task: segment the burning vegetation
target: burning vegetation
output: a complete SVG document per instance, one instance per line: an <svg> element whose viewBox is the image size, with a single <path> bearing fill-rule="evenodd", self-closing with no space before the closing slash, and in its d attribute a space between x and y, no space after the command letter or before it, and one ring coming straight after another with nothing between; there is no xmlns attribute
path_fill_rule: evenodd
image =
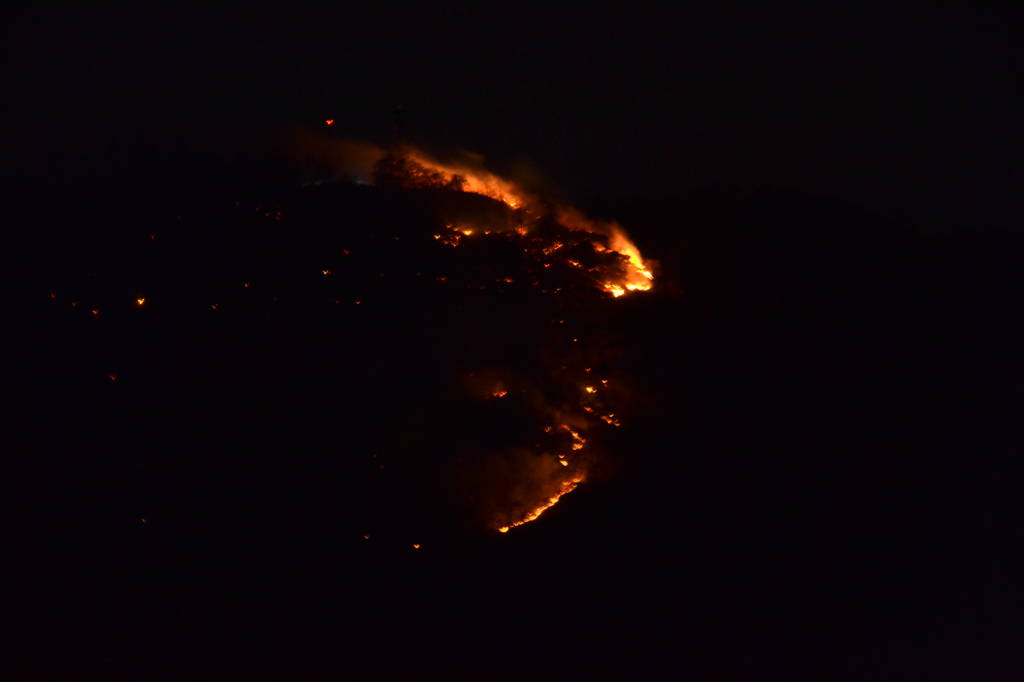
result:
<svg viewBox="0 0 1024 682"><path fill-rule="evenodd" d="M480 241L521 253L520 270L515 277L498 273L491 283L480 283L479 288L514 286L523 281L543 296L562 297L570 301L585 287L618 297L652 288L654 276L650 267L619 225L593 221L571 207L553 205L535 197L513 183L474 166L441 163L416 150L405 148L383 155L374 166L374 182L380 186L435 193L437 210L445 221L444 228L431 236L438 245L458 249ZM567 377L568 366L586 352L575 347L580 338L569 337L571 347L563 354L557 382L577 386L577 397L555 404L541 403L533 406L537 421L570 415L575 427L563 422L543 426L546 442L534 444L533 451L559 466L533 466L533 485L527 485L497 511L497 529L502 533L538 518L586 479L586 438L583 434L592 428L622 426L599 394L608 384L607 378L594 385L587 376ZM501 206L486 205L474 212L459 200L465 195L476 195L496 201ZM503 398L510 393L500 379L490 393L491 398ZM563 307L564 313L574 313L571 303ZM582 374L590 374L591 367L584 367ZM563 317L557 324L566 325Z"/></svg>
<svg viewBox="0 0 1024 682"><path fill-rule="evenodd" d="M367 173L351 182L318 183L270 196L224 197L217 208L198 215L174 215L157 238L151 227L137 239L147 268L126 273L117 285L93 291L82 285L55 286L41 294L55 309L115 338L133 327L160 329L158 319L175 316L169 326L209 330L210 339L236 338L243 347L274 338L273 350L252 351L259 359L272 352L286 358L302 356L311 342L325 345L316 371L338 387L307 399L345 425L337 447L358 463L346 465L370 491L357 512L359 542L388 537L395 527L407 527L403 546L430 546L430 519L452 518L503 533L539 518L592 475L613 430L629 421L628 388L614 374L619 353L605 328L620 299L653 288L653 269L617 224L595 221L469 163L441 163L412 148L376 153L370 165L366 146L359 147ZM210 376L241 377L238 398L247 401L262 385L276 386L259 429L288 421L278 397L289 395L290 372L274 379L257 359L232 373L224 368L243 360L244 352L233 348L209 360L202 383L217 383ZM111 390L135 386L151 361L141 351L137 360L111 358L98 375ZM253 447L288 452L294 434L257 438ZM189 404L216 414L220 400L214 390ZM247 433L251 426L223 424L224 432ZM184 289L180 282L183 262L192 276ZM282 337L303 350L281 352ZM184 378L168 374L168 385Z"/></svg>

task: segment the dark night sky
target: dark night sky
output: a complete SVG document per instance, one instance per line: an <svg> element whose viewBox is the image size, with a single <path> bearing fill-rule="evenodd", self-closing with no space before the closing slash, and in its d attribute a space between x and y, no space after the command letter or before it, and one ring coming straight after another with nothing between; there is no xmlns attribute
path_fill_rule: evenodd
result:
<svg viewBox="0 0 1024 682"><path fill-rule="evenodd" d="M693 11L613 6L597 10L423 7L317 11L113 11L74 13L35 7L18 15L7 29L12 122L5 130L16 168L39 170L41 158L60 150L63 164L77 173L101 165L107 150L142 145L219 149L227 136L256 149L268 135L333 116L347 136L388 141L395 104L406 105L412 140L440 150L464 148L482 153L498 168L527 164L576 199L680 196L709 186L774 187L829 194L922 223L1012 227L1020 207L1011 160L1019 153L1019 104L1013 94L1019 57L1010 47L1011 16L988 12L822 9L801 13L732 7Z"/></svg>

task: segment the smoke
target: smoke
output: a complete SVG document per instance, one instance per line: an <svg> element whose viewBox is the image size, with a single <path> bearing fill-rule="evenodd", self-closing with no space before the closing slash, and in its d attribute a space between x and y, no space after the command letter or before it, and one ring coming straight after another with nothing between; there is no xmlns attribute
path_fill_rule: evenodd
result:
<svg viewBox="0 0 1024 682"><path fill-rule="evenodd" d="M294 161L327 181L348 180L367 184L372 182L374 167L385 154L384 150L371 142L339 138L306 130L297 132L285 143L287 151Z"/></svg>

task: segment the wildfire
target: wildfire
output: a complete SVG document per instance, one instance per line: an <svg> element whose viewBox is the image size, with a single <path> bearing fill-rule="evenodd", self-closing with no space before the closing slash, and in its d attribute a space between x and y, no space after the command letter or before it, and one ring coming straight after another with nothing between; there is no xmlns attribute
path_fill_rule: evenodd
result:
<svg viewBox="0 0 1024 682"><path fill-rule="evenodd" d="M390 180L413 187L436 187L476 194L496 200L515 210L517 218L532 225L537 223L549 209L521 187L486 170L466 163L447 163L438 161L418 150L406 147L399 154L385 157L397 170L397 177L388 176ZM630 292L651 290L654 277L651 267L645 262L638 249L618 224L593 221L572 207L562 206L553 209L559 225L571 230L591 235L593 249L597 254L616 253L624 258L622 266L598 282L598 287L618 298ZM458 246L460 236L469 236L481 230L448 225L454 234L434 237L451 246ZM546 256L551 256L567 245L557 240L538 249ZM566 257L563 261L571 267L591 271L602 270L600 266L588 268L577 258ZM528 225L518 224L513 231L524 237L531 232ZM488 226L482 233L490 235L495 226ZM604 240L592 240L597 235L603 236Z"/></svg>
<svg viewBox="0 0 1024 682"><path fill-rule="evenodd" d="M502 202L514 209L521 209L528 201L525 193L514 184L486 171L463 165L442 163L429 158L421 152L409 150L405 153L409 159L426 169L441 174L450 185L460 184L462 191L482 195Z"/></svg>
<svg viewBox="0 0 1024 682"><path fill-rule="evenodd" d="M582 475L574 478L567 480L562 483L558 492L550 497L546 502L533 510L520 520L498 528L499 532L506 533L512 528L516 527L535 520L541 516L544 512L556 504L566 494L573 490L584 480Z"/></svg>

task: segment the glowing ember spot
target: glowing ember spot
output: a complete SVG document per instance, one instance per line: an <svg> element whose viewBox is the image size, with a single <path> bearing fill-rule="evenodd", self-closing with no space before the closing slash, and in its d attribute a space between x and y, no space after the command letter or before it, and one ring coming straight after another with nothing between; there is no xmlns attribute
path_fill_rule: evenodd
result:
<svg viewBox="0 0 1024 682"><path fill-rule="evenodd" d="M559 460L560 464L564 467L566 467L568 466L568 462L566 460L562 459Z"/></svg>
<svg viewBox="0 0 1024 682"><path fill-rule="evenodd" d="M326 126L330 127L334 125L335 121L334 119L326 119L325 122Z"/></svg>
<svg viewBox="0 0 1024 682"><path fill-rule="evenodd" d="M462 234L466 236L470 236L475 232L471 229L461 229Z"/></svg>
<svg viewBox="0 0 1024 682"><path fill-rule="evenodd" d="M588 394L592 394L596 393L596 388L592 386L585 386L584 389Z"/></svg>
<svg viewBox="0 0 1024 682"><path fill-rule="evenodd" d="M112 382L116 382L118 378L117 374L112 373L107 375L107 378Z"/></svg>
<svg viewBox="0 0 1024 682"><path fill-rule="evenodd" d="M496 398L500 398L504 397L508 395L508 391L502 388L500 389L496 389L492 392L492 396Z"/></svg>
<svg viewBox="0 0 1024 682"><path fill-rule="evenodd" d="M100 312L98 308L94 308L89 311L94 319L98 319Z"/></svg>
<svg viewBox="0 0 1024 682"><path fill-rule="evenodd" d="M417 550L421 548L421 546L419 543L415 543L411 545L413 546L412 547Z"/></svg>
<svg viewBox="0 0 1024 682"><path fill-rule="evenodd" d="M136 304L140 307L144 305L146 301L146 297L140 297L136 299L135 300Z"/></svg>
<svg viewBox="0 0 1024 682"><path fill-rule="evenodd" d="M243 288L247 288L246 289L250 288L251 284L247 281L242 283Z"/></svg>
<svg viewBox="0 0 1024 682"><path fill-rule="evenodd" d="M214 303L210 305L210 309L213 311L219 310L218 309L218 304Z"/></svg>
<svg viewBox="0 0 1024 682"><path fill-rule="evenodd" d="M323 269L320 271L323 276L327 276L331 275L331 271L328 269Z"/></svg>
<svg viewBox="0 0 1024 682"><path fill-rule="evenodd" d="M616 427L621 426L621 422L616 419L614 413L606 415L601 415L600 418L608 424Z"/></svg>
<svg viewBox="0 0 1024 682"><path fill-rule="evenodd" d="M583 481L583 477L581 476L563 482L558 492L550 497L546 502L530 512L522 519L505 526L499 527L498 531L502 533L507 533L510 529L535 520L541 516L546 511L556 504L565 495L573 490Z"/></svg>

